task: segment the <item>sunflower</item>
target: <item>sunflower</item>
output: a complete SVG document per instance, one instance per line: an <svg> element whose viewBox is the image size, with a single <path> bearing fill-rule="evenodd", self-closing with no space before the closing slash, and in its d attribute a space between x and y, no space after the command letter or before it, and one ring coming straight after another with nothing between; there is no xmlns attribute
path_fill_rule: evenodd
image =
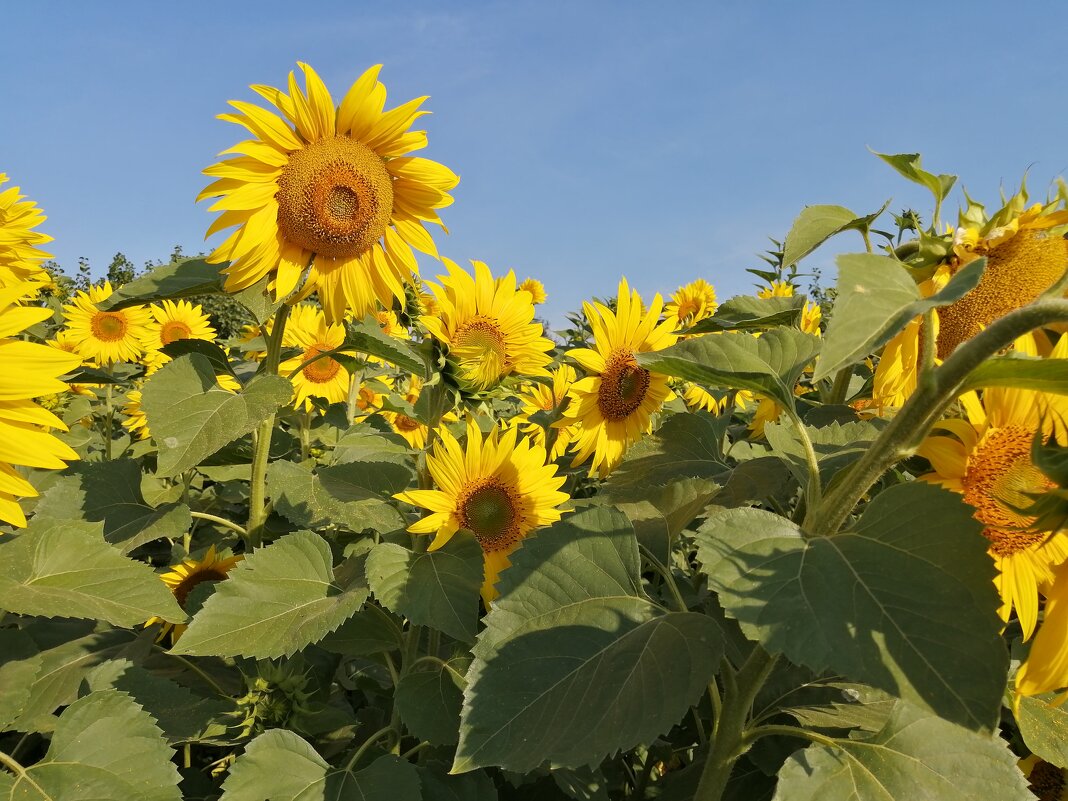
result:
<svg viewBox="0 0 1068 801"><path fill-rule="evenodd" d="M549 376L546 366L552 361L548 353L554 344L544 336L543 327L533 319L535 312L530 293L516 290L515 274L511 271L495 281L487 265L473 260L474 277L449 259L444 259L449 275L438 276L442 286L430 284L439 304L438 314L421 316L420 320L434 337L448 346L450 359L457 365L461 381L476 392L491 388L507 375Z"/></svg>
<svg viewBox="0 0 1068 801"><path fill-rule="evenodd" d="M420 450L425 447L429 431L428 426L413 418L401 413L389 410L383 410L379 413L386 419L394 432L401 435L413 449ZM414 405L418 399L422 389L423 383L417 376L411 375L408 381L408 389L404 396L405 401L409 404Z"/></svg>
<svg viewBox="0 0 1068 801"><path fill-rule="evenodd" d="M152 319L149 311L140 305L113 311L101 311L97 305L107 299L113 292L110 282L106 281L100 285L90 287L88 291L78 291L72 304L63 306L69 333L76 343L77 352L86 358L93 359L103 365L118 361L136 362L144 350L142 342L146 335L146 328Z"/></svg>
<svg viewBox="0 0 1068 801"><path fill-rule="evenodd" d="M0 287L0 520L20 527L26 525L25 517L17 501L17 497L35 497L39 493L14 469L14 465L50 469L63 469L68 461L80 458L71 448L48 433L46 429L68 430L65 424L53 414L34 403L33 398L66 391L67 386L57 378L81 365L80 357L49 346L20 340L15 335L52 315L49 308L22 304L32 299L41 283L23 282Z"/></svg>
<svg viewBox="0 0 1068 801"><path fill-rule="evenodd" d="M525 291L531 294L532 302L536 305L543 304L548 297L542 282L533 278L527 278L518 285L518 291Z"/></svg>
<svg viewBox="0 0 1068 801"><path fill-rule="evenodd" d="M322 357L298 370L304 362L341 346L345 339L345 326L335 323L328 323L322 311L309 304L299 304L293 308L287 325L283 333L283 345L300 349L301 353L283 362L279 367L280 374L286 376L295 371L291 378L294 389L294 407L309 410L313 408L311 397L323 398L329 403L343 402L347 399L351 376L341 362L329 356Z"/></svg>
<svg viewBox="0 0 1068 801"><path fill-rule="evenodd" d="M52 256L36 246L52 241L52 237L33 230L47 218L36 205L19 194L19 187L15 186L0 190L0 288L27 281L32 281L51 284L51 276L40 266L41 262ZM6 174L0 172L0 187L9 180Z"/></svg>
<svg viewBox="0 0 1068 801"><path fill-rule="evenodd" d="M419 269L412 248L437 258L436 245L424 225L430 223L444 227L436 211L451 204L449 192L460 180L450 169L427 159L405 155L427 146L426 132L408 130L427 111L420 111L425 96L383 112L387 91L377 78L382 65L369 68L351 87L337 108L326 86L310 66L298 62L306 86L303 92L291 72L287 92L267 86L250 87L270 103L281 115L250 103L230 101L236 112L218 117L245 127L254 137L223 152L238 154L203 171L216 180L202 191L197 199L218 197L211 210L222 212L207 234L238 226L208 258L213 263L231 262L224 270L226 291L239 291L268 276L276 298L286 297L296 288L307 265L312 262L303 293L317 291L328 321L339 323L348 307L360 318L379 303L388 308L396 297L403 302L405 285Z"/></svg>
<svg viewBox="0 0 1068 801"><path fill-rule="evenodd" d="M387 392L393 388L393 379L387 376L381 376L363 382L356 391L354 402L355 409L360 412L354 416L354 422L360 422L372 414L380 411L387 396Z"/></svg>
<svg viewBox="0 0 1068 801"><path fill-rule="evenodd" d="M77 355L80 361L80 366L95 368L99 366L94 359L85 359L78 354L77 341L69 330L56 330L52 339L45 342L50 346L64 352ZM76 384L72 383L68 385L70 393L95 398L96 395L91 388L101 388L101 384Z"/></svg>
<svg viewBox="0 0 1068 801"><path fill-rule="evenodd" d="M403 501L430 510L430 514L409 527L409 532L435 535L428 549L434 551L446 544L458 529L471 530L483 549L485 569L482 596L487 605L497 596L495 585L501 571L510 566L509 556L532 530L559 520L563 511L559 507L570 497L559 489L567 479L557 474L556 466L546 462L546 451L526 438L517 439L517 430L513 427L499 431L494 427L484 438L474 419L468 419L465 449L444 426L431 453L427 453L427 468L439 490L408 490L394 496Z"/></svg>
<svg viewBox="0 0 1068 801"><path fill-rule="evenodd" d="M678 387L681 395L688 408L692 410L704 410L714 414L720 414L726 407L730 396L724 393L718 398L703 387L696 383L681 381Z"/></svg>
<svg viewBox="0 0 1068 801"><path fill-rule="evenodd" d="M1068 558L1068 532L1049 534L1028 529L1033 519L1016 510L1030 505L1030 493L1041 493L1052 485L1031 460L1031 444L1040 427L1047 434L1053 431L1051 417L1065 414L1066 399L1028 390L989 387L980 400L975 392L966 393L959 400L967 418L942 420L935 427L947 433L930 434L917 451L931 463L934 472L922 477L962 494L965 501L975 508L974 517L984 525L983 534L989 541L988 549L998 571L995 579L1002 601L1000 615L1006 622L1015 608L1026 639L1030 637L1037 623L1039 587L1053 580L1053 567ZM1021 351L1034 346L1017 341Z"/></svg>
<svg viewBox="0 0 1068 801"><path fill-rule="evenodd" d="M214 341L216 333L202 307L185 300L165 300L158 304L153 304L148 308L151 318L144 330L141 341L145 351L145 364L151 368L156 369L172 359L160 350L172 342L182 339L196 339L208 341Z"/></svg>
<svg viewBox="0 0 1068 801"><path fill-rule="evenodd" d="M571 386L577 379L576 371L570 365L561 364L552 371L552 386L533 382L519 389L520 412L509 421L510 425L518 426L521 433L529 437L533 444L545 447L546 432L542 425L531 421L529 417L542 412L551 412L559 408L566 400ZM550 461L554 461L564 454L575 437L575 425L554 426L556 436L549 455Z"/></svg>
<svg viewBox="0 0 1068 801"><path fill-rule="evenodd" d="M130 390L126 395L127 400L120 411L127 417L122 422L123 427L127 429L131 435L142 440L150 437L146 416L141 406L143 393L139 390Z"/></svg>
<svg viewBox="0 0 1068 801"><path fill-rule="evenodd" d="M667 317L677 319L680 326L687 326L712 316L718 305L714 287L703 279L697 279L689 284L679 287L664 308L664 312Z"/></svg>
<svg viewBox="0 0 1068 801"><path fill-rule="evenodd" d="M238 347L244 358L253 361L262 361L266 355L266 343L271 335L273 327L273 318L263 325L243 325L239 335ZM265 349L260 349L260 345Z"/></svg>
<svg viewBox="0 0 1068 801"><path fill-rule="evenodd" d="M1038 801L1068 801L1068 778L1065 770L1034 755L1033 755L1019 761L1018 766L1028 780L1030 790Z"/></svg>
<svg viewBox="0 0 1068 801"><path fill-rule="evenodd" d="M758 290L757 297L764 299L775 297L790 297L794 296L795 292L794 286L788 281L782 280L774 280L767 286Z"/></svg>
<svg viewBox="0 0 1068 801"><path fill-rule="evenodd" d="M616 312L601 303L584 303L584 312L594 334L595 349L572 349L566 354L591 374L571 386L569 403L560 424L577 426L575 445L577 453L571 466L577 466L593 456L591 470L604 478L618 465L628 447L652 428L652 416L672 395L667 378L639 367L634 357L636 353L660 350L676 343L677 316L658 323L663 305L661 296L656 294L648 311L643 312L640 294L630 289L625 277L619 284Z"/></svg>
<svg viewBox="0 0 1068 801"><path fill-rule="evenodd" d="M205 582L215 582L227 579L230 570L244 558L240 555L225 557L216 553L215 545L211 545L202 559L187 558L180 563L171 567L170 571L161 575L161 579L171 591L180 607L184 610L189 593L198 585ZM158 623L163 624L157 637L157 642L162 641L169 631L171 634L171 644L175 644L187 628L187 624L175 624L153 616L145 623L145 627Z"/></svg>
<svg viewBox="0 0 1068 801"><path fill-rule="evenodd" d="M1018 671L1015 679L1017 696L1030 696L1068 689L1068 562L1055 568L1053 581L1045 587L1046 603L1043 622L1036 635L1027 658Z"/></svg>

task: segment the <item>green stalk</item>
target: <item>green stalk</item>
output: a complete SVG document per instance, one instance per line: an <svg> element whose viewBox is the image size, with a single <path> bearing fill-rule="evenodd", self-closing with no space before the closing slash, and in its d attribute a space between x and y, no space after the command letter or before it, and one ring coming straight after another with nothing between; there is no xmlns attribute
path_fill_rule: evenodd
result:
<svg viewBox="0 0 1068 801"><path fill-rule="evenodd" d="M0 752L0 765L5 767L17 776L19 781L24 781L33 787L42 798L51 798L33 779L22 765L4 752Z"/></svg>
<svg viewBox="0 0 1068 801"><path fill-rule="evenodd" d="M1068 321L1068 299L1043 297L995 321L974 337L961 345L941 365L928 371L929 380L919 382L916 390L873 444L851 468L846 478L828 492L812 519L810 533L817 537L835 534L861 499L888 469L913 453L933 425L957 396L959 389L969 374L1020 336L1050 323Z"/></svg>
<svg viewBox="0 0 1068 801"><path fill-rule="evenodd" d="M105 387L106 413L105 420L105 432L104 437L105 443L105 458L110 461L112 458L113 416L112 388L112 384L108 383Z"/></svg>
<svg viewBox="0 0 1068 801"><path fill-rule="evenodd" d="M272 414L262 422L254 434L254 449L250 485L250 503L246 542L249 550L262 544L263 529L266 519L266 476L269 453L276 417ZM265 373L274 375L278 374L282 341L286 322L290 312L290 307L284 303L275 314L273 330L268 345L265 360Z"/></svg>

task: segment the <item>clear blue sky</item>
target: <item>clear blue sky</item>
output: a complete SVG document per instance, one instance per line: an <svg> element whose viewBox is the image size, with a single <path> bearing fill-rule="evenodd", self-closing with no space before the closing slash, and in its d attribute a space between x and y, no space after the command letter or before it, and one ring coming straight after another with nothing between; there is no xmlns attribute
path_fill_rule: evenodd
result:
<svg viewBox="0 0 1068 801"><path fill-rule="evenodd" d="M84 254L99 272L119 249L137 262L165 256L176 242L196 252L212 216L194 199L217 152L238 141L242 129L213 119L231 98L253 99L248 83L281 86L298 59L313 64L338 98L365 67L381 62L391 105L428 93L430 156L461 174L455 205L443 212L452 234L441 243L443 253L459 261L475 258L545 280L550 297L546 315L555 321L590 294L610 294L622 273L644 292L665 291L698 276L713 281L722 298L746 290L767 236L782 236L804 204L838 203L867 214L892 195L893 207L930 208L926 198L866 151L923 152L928 169L961 175L973 196L995 203L1000 184L1013 188L1027 167L1037 194L1068 166L1068 122L1061 71L1068 3L798 2L501 2L497 3L227 2L134 2L9 3L3 11L4 43L0 51L0 168L46 209L54 254L69 269ZM830 257L814 256L811 265L830 266Z"/></svg>

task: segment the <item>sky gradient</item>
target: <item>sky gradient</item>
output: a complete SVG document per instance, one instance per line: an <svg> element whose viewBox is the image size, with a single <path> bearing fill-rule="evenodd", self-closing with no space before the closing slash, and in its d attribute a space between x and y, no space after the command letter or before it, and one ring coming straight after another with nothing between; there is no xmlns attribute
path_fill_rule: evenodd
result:
<svg viewBox="0 0 1068 801"><path fill-rule="evenodd" d="M550 296L543 315L556 322L592 294L610 295L623 273L644 293L666 292L698 276L714 282L721 298L749 290L768 236L782 237L805 204L836 203L867 214L892 197L891 210L912 206L929 215L930 199L867 152L922 152L929 170L959 174L972 196L994 206L1001 185L1013 191L1028 168L1033 194L1041 195L1068 166L1068 118L1057 70L1068 16L1068 4L1036 1L1011 12L993 3L948 4L935 13L928 3L721 2L281 3L260 1L218 3L19 3L5 9L0 90L0 168L50 216L42 230L56 238L50 249L70 272L85 255L99 274L119 249L136 262L165 257L175 243L195 253L213 216L193 202L217 153L242 139L243 129L214 119L230 99L256 100L249 83L283 86L297 59L312 63L338 100L363 69L381 62L389 107L426 93L430 147L420 154L445 163L461 175L454 205L441 213L452 234L438 239L442 253L460 262L473 258L543 280ZM830 269L834 250L802 263ZM859 249L861 241L843 238L836 252ZM426 259L424 276L437 272Z"/></svg>

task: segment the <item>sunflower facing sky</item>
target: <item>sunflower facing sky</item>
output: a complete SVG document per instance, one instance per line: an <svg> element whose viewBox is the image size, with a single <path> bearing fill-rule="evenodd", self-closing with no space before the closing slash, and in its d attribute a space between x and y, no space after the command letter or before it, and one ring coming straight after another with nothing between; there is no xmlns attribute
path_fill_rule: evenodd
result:
<svg viewBox="0 0 1068 801"><path fill-rule="evenodd" d="M431 514L408 527L410 532L434 535L429 551L440 549L460 528L471 531L483 549L485 569L482 596L487 606L497 595L495 585L501 571L510 565L509 556L532 530L559 520L568 495L560 490L566 479L558 474L555 464L547 463L545 450L525 438L517 439L517 429L511 426L500 432L495 426L484 438L474 418L468 418L464 448L444 426L426 459L427 467L438 490L411 490L395 495L402 501L430 510Z"/></svg>
<svg viewBox="0 0 1068 801"><path fill-rule="evenodd" d="M644 314L640 294L630 289L625 277L619 284L616 312L601 303L584 303L584 312L594 334L594 349L571 349L566 354L590 374L571 386L569 404L557 426L576 425L574 467L592 457L591 470L604 479L618 465L627 449L652 428L652 416L672 395L668 378L639 367L634 357L636 353L660 350L676 343L678 317L659 322L664 301L658 293Z"/></svg>
<svg viewBox="0 0 1068 801"><path fill-rule="evenodd" d="M160 351L164 346L181 339L196 339L208 341L214 341L216 333L202 307L185 300L164 300L158 304L153 304L149 307L150 319L144 329L141 341L145 351L145 364L154 370L171 360Z"/></svg>
<svg viewBox="0 0 1068 801"><path fill-rule="evenodd" d="M311 264L303 294L317 291L328 321L339 322L349 308L359 317L404 297L404 287L418 270L414 249L437 258L437 248L425 224L444 226L436 211L453 203L449 192L460 180L451 170L433 161L407 155L428 145L425 131L410 131L413 122L429 112L420 110L424 96L384 112L386 89L378 80L381 64L368 69L349 89L338 106L316 72L307 64L297 63L306 85L303 91L291 71L286 91L258 84L250 87L274 107L271 111L243 101L229 101L236 111L218 117L246 128L254 137L222 153L238 154L203 171L215 180L197 198L219 198L209 210L221 212L207 234L237 227L209 257L212 263L230 262L224 269L227 291L239 291L268 276L276 298L286 297L297 288L305 269Z"/></svg>
<svg viewBox="0 0 1068 801"><path fill-rule="evenodd" d="M2 188L9 180L6 174L0 172L0 288L27 281L50 283L52 278L39 264L52 256L37 246L51 242L53 237L33 230L47 219L39 207L32 201L26 200L17 186Z"/></svg>
<svg viewBox="0 0 1068 801"><path fill-rule="evenodd" d="M204 582L215 582L227 579L229 571L242 560L243 556L223 556L217 553L213 544L201 559L187 558L180 563L172 566L169 572L159 576L171 591L180 607L185 608L188 597L193 588ZM162 624L156 642L162 641L170 631L172 644L176 643L187 628L187 624L175 624L153 616L145 623L145 627L158 623Z"/></svg>
<svg viewBox="0 0 1068 801"><path fill-rule="evenodd" d="M327 322L321 310L309 304L299 304L293 308L283 335L283 346L300 348L300 353L285 361L279 366L280 374L288 377L305 362L342 345L345 339L344 325ZM324 356L310 363L291 377L294 389L294 407L309 410L313 407L310 397L323 398L328 404L347 400L351 378L347 369L337 360L329 356Z"/></svg>
<svg viewBox="0 0 1068 801"><path fill-rule="evenodd" d="M152 318L149 310L141 306L134 306L114 311L102 311L98 304L110 297L113 291L110 282L106 281L102 284L90 287L88 291L79 291L71 304L63 306L69 333L76 343L78 353L103 365L119 361L136 362L144 351L143 341L147 335L146 329Z"/></svg>
<svg viewBox="0 0 1068 801"><path fill-rule="evenodd" d="M517 289L515 276L512 270L495 281L486 263L473 260L474 276L449 259L444 259L449 274L438 277L442 285L429 284L439 303L436 315L424 315L419 319L435 338L448 346L450 359L457 365L461 381L476 392L491 388L508 375L547 376L553 343L544 336L542 325L534 321L534 304L530 292Z"/></svg>
<svg viewBox="0 0 1068 801"><path fill-rule="evenodd" d="M26 525L26 519L17 501L18 497L35 497L39 493L14 469L14 465L57 470L66 467L66 462L80 457L67 445L47 432L47 428L65 431L68 427L53 414L34 403L33 398L65 392L68 386L57 378L81 365L81 357L50 346L16 339L15 335L51 316L51 308L21 304L33 298L40 284L25 282L0 287L0 521L21 527Z"/></svg>

